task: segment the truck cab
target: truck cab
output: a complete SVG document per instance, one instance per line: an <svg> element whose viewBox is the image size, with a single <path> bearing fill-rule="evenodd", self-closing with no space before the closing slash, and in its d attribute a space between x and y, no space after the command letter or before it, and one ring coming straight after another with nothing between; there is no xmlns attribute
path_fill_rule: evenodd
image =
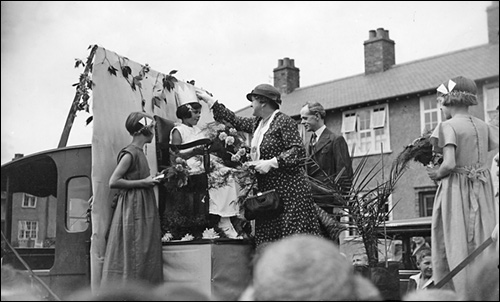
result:
<svg viewBox="0 0 500 302"><path fill-rule="evenodd" d="M91 145L80 145L49 150L17 158L1 166L1 194L2 265L10 265L19 270L32 270L58 297L64 297L78 289L88 287L90 283L90 262L89 255L91 232L91 227L89 211L92 194L91 179ZM41 298L50 300L54 299L46 290ZM25 267L24 262L30 267Z"/></svg>

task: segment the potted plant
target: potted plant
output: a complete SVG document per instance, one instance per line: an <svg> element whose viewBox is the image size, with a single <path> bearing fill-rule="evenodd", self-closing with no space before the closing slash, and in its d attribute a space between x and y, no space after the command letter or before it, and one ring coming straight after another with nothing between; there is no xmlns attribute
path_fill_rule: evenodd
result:
<svg viewBox="0 0 500 302"><path fill-rule="evenodd" d="M406 162L396 161L391 165L390 172L386 177L384 173L383 157L370 168L367 164L369 156L364 156L353 172L352 184L349 192L342 194L338 183L342 172L334 178L330 177L325 183L309 177L311 185L321 189L325 195L333 198L326 199L340 206L340 216L348 217L348 221L340 225L341 230L352 228L356 229L358 234L361 239L368 258L368 271L363 275L370 279L379 289L384 299L399 299L399 286L398 267L396 263L379 262L379 245L384 234L380 232L392 209L387 209L389 198L394 191L399 180L407 167ZM318 166L313 159L307 158L306 164Z"/></svg>

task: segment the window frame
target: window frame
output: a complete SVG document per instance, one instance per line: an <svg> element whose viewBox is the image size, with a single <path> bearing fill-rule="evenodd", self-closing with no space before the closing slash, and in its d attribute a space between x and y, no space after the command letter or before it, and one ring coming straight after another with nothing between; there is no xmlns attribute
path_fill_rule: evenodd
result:
<svg viewBox="0 0 500 302"><path fill-rule="evenodd" d="M38 239L39 225L38 221L30 220L18 220L18 240L34 240L36 241ZM28 231L30 232L30 236L26 236L26 235ZM34 231L35 237L31 236L31 235ZM30 224L30 228L28 230L28 223ZM33 229L32 225L35 225L35 228ZM23 236L21 236L21 232L23 232Z"/></svg>
<svg viewBox="0 0 500 302"><path fill-rule="evenodd" d="M384 103L342 112L342 121L341 132L347 143L350 151L352 150L352 156L356 157L368 155L378 154L382 151L385 153L391 153L391 142L389 116L389 103ZM380 111L384 111L384 116L378 118L382 123L374 124L374 118ZM369 111L369 121L361 120L362 115L366 115L366 111ZM369 148L365 149L366 148L361 149L360 146L367 145L366 142L368 142ZM382 135L378 134L382 128L383 133ZM380 149L380 143L381 141L383 150ZM354 116L356 120L352 120Z"/></svg>
<svg viewBox="0 0 500 302"><path fill-rule="evenodd" d="M419 99L420 113L420 119L421 133L423 134L429 131L430 131L434 130L437 125L443 120L441 111L437 101L436 96L435 94L428 94L430 95L422 96ZM431 114L435 112L436 112L437 118L436 124L431 129L427 129L426 126L426 113L433 115ZM434 107L430 109L425 109L425 103L423 102L427 101L428 99L430 104L435 104L435 109Z"/></svg>
<svg viewBox="0 0 500 302"><path fill-rule="evenodd" d="M415 190L415 211L419 218L420 217L427 217L432 216L432 214L432 212L435 200L435 195L437 190L437 186L425 186L421 187L416 187ZM432 207L429 209L426 202L426 197L433 197ZM431 214L431 215L422 215L426 213L426 212Z"/></svg>
<svg viewBox="0 0 500 302"><path fill-rule="evenodd" d="M499 90L499 82L494 82L496 83L491 83L483 85L483 90L484 116L484 120L489 123L491 122L492 118L490 117L490 113L493 113L493 116L499 112L496 110L496 106L498 106L499 102L499 98L492 100L488 98L488 91L493 89L497 89L498 92ZM488 104L493 104L493 105L492 109L489 108Z"/></svg>
<svg viewBox="0 0 500 302"><path fill-rule="evenodd" d="M37 204L37 200L38 198L37 196L26 193L23 193L22 209L23 208L36 208Z"/></svg>
<svg viewBox="0 0 500 302"><path fill-rule="evenodd" d="M92 195L91 184L91 179L85 175L80 175L69 178L66 184L66 201L65 205L66 209L65 214L65 227L67 231L73 233L84 232L88 229L90 225L87 219L87 211L89 207L89 201ZM85 198L79 198L81 194L85 194ZM82 184L77 181L85 181L88 183ZM78 210L82 211L86 207L85 212L78 212ZM78 185L83 186L78 189ZM75 183L75 187L71 185ZM82 225L86 226L80 228Z"/></svg>

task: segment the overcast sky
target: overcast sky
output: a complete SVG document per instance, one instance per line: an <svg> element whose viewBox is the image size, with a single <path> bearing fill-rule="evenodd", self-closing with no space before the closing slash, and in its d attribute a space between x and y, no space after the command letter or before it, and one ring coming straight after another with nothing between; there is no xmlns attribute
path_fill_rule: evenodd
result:
<svg viewBox="0 0 500 302"><path fill-rule="evenodd" d="M1 164L11 161L15 153L29 154L57 147L75 92L75 84L84 68L74 68L75 58L85 60L89 53L88 46L96 44L138 63L150 65L152 69L164 73L176 69L179 81L195 80L197 86L207 89L231 109L236 110L249 105L244 95L261 83L272 83L273 68L278 67L278 60L287 57L295 60L295 66L300 69L300 86L303 87L364 73L364 41L368 40L370 30L384 28L395 43L396 65L483 44L488 42L486 9L492 1L443 1L303 2L272 1L258 2L208 2L88 1L1 1ZM85 121L90 115L84 112L78 112L67 145L91 143L92 124L85 126Z"/></svg>

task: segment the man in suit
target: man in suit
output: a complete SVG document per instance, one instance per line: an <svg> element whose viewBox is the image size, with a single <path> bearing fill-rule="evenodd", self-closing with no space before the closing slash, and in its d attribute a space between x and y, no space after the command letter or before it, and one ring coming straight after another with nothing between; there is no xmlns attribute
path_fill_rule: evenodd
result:
<svg viewBox="0 0 500 302"><path fill-rule="evenodd" d="M314 181L311 181L313 197L316 203L323 211L317 211L320 216L321 223L326 229L328 233L332 234L332 228L339 228L336 222L335 227L330 224L334 223L326 215L325 211L329 214L340 214L338 199L330 194L326 194L319 184L326 184L330 187L336 187L339 194L342 195L349 193L353 175L352 162L348 150L348 146L343 136L334 133L326 127L324 120L326 115L326 111L320 103L306 103L300 110L301 124L305 126L306 131L311 132L311 140L306 145L308 159L306 167L308 176Z"/></svg>

